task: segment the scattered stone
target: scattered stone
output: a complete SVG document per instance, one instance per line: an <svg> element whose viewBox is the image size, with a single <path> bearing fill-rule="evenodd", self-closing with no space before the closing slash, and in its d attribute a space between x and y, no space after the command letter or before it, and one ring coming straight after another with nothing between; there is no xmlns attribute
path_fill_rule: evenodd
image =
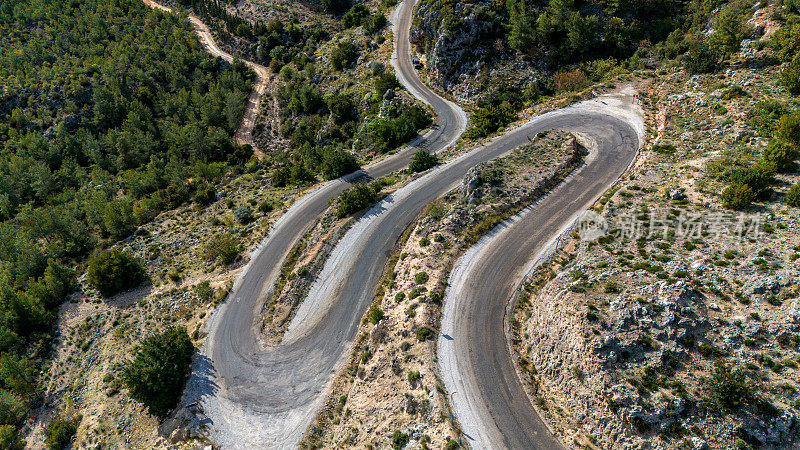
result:
<svg viewBox="0 0 800 450"><path fill-rule="evenodd" d="M675 200L682 200L686 199L686 196L683 188L678 188L670 191L669 195L670 199Z"/></svg>

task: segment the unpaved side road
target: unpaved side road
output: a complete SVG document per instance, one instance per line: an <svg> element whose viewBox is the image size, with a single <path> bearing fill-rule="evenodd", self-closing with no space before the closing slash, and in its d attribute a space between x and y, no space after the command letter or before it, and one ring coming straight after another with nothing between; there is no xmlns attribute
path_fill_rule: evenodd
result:
<svg viewBox="0 0 800 450"><path fill-rule="evenodd" d="M256 78L253 90L248 99L248 103L240 125L234 136L238 145L250 144L258 158L264 154L256 146L252 136L252 132L260 109L261 99L266 91L268 85L269 75L267 68L252 61L242 61L255 72ZM193 14L189 14L188 19L206 51L229 62L234 60L233 56L219 48L214 39L208 26ZM152 0L142 0L147 6L167 12L172 12L171 8L160 4Z"/></svg>
<svg viewBox="0 0 800 450"><path fill-rule="evenodd" d="M594 144L588 159L556 188L536 203L500 225L471 248L457 262L448 281L440 335L437 344L437 356L442 378L451 400L451 407L471 448L548 449L562 447L534 408L520 380L509 344L510 328L509 319L513 306L513 295L525 276L544 260L553 249L560 235L627 170L644 141L644 124L641 111L634 103L631 89L627 89L615 95L605 96L535 118L532 123L543 121L552 114L599 117L599 120L576 120L562 127L591 139Z"/></svg>

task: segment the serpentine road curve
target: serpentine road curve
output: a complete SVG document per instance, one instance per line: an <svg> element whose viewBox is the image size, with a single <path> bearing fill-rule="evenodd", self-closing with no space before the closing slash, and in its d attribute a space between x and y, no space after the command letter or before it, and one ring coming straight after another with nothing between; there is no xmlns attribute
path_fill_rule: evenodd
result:
<svg viewBox="0 0 800 450"><path fill-rule="evenodd" d="M392 61L398 76L413 94L432 107L436 115L436 123L431 130L401 151L346 177L328 182L300 199L277 221L252 255L226 300L209 318L205 344L196 358L183 400L185 405L196 405L212 440L224 448L290 448L296 446L325 399L324 391L349 353L362 312L354 313L343 305L339 315L326 318L300 340L285 339L278 347L265 348L260 343L257 321L264 303L275 284L286 255L328 207L328 202L350 186L356 179L381 177L406 167L418 148L423 147L433 152L440 152L452 146L466 129L467 117L463 110L453 103L439 97L419 81L412 65L408 42L412 5L406 5L395 21L395 36L405 36L395 42L405 42L395 46ZM259 76L241 126L236 135L240 142L253 142L250 134L260 98L266 87L267 72L263 66L245 61ZM197 17L190 14L189 20L205 49L213 55L230 61L234 58L217 46L208 27ZM167 12L172 10L152 0L143 0L148 6Z"/></svg>
<svg viewBox="0 0 800 450"><path fill-rule="evenodd" d="M451 408L460 425L467 442L471 448L550 449L563 447L543 422L528 397L518 376L510 346L509 318L514 306L514 292L526 276L556 248L557 238L570 229L570 225L628 169L644 141L644 125L640 110L634 104L631 90L627 89L616 95L604 96L552 113L568 120L559 127L583 135L593 142L590 154L582 164L549 194L500 225L467 251L457 262L448 280L440 333L437 344L437 357L442 378L451 401ZM533 120L541 121L548 115Z"/></svg>
<svg viewBox="0 0 800 450"><path fill-rule="evenodd" d="M328 206L328 202L363 174L376 178L406 167L418 146L437 152L450 147L466 129L466 116L460 108L432 92L419 79L411 63L409 37L414 0L404 0L393 14L395 45L392 61L398 78L408 90L435 110L438 124L413 145L352 175L326 183L297 202L277 221L254 253L225 301L209 318L206 341L195 362L184 398L185 405L198 404L211 440L224 448L291 448L297 445L326 399L332 380L347 360L362 316L370 302L387 259L401 233L429 203L452 189L470 168L527 143L537 133L555 128L570 130L593 139L598 147L588 161L522 219L545 228L512 235L515 246L491 282L482 287L505 295L505 280L517 280L520 267L526 267L531 254L522 250L541 247L548 238L609 185L625 170L643 141L644 129L629 92L609 99L583 103L534 118L527 123L446 164L435 168L383 200L360 219L339 242L295 315L279 347L263 347L256 324L264 302L274 285L286 255ZM483 354L493 363L488 370L461 358L454 358L455 365L441 367L451 370L456 384L448 382L448 373L443 373L449 391L464 394L466 389L486 414L462 414L458 395L454 395L454 409L466 432L486 439L471 441L474 447L547 448L554 440L546 431L515 378L491 379L511 373L499 369L512 366L503 332L503 313L498 323L492 310L505 311L508 296L485 297L480 289L468 298L492 300L485 303L453 300L453 289L449 290L444 319L454 318L453 308L459 309L460 335L447 328L460 350L467 349L467 355ZM208 51L218 51L205 27L206 36L192 20ZM494 395L492 386L505 388L505 395ZM498 408L503 399L512 401L512 408ZM468 283L476 271L464 271ZM489 260L481 257L469 261ZM529 439L531 432L538 440Z"/></svg>

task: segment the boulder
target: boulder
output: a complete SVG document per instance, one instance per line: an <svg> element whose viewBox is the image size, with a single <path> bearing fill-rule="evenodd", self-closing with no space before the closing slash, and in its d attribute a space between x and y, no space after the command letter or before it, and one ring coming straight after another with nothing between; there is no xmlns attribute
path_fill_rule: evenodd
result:
<svg viewBox="0 0 800 450"><path fill-rule="evenodd" d="M188 431L184 428L176 428L170 435L170 442L174 444L187 440L189 437Z"/></svg>
<svg viewBox="0 0 800 450"><path fill-rule="evenodd" d="M669 194L670 199L675 200L682 200L686 199L686 196L683 188L677 188L670 191Z"/></svg>
<svg viewBox="0 0 800 450"><path fill-rule="evenodd" d="M462 193L465 197L469 197L474 195L481 182L481 179L479 165L470 169L464 177L462 181Z"/></svg>

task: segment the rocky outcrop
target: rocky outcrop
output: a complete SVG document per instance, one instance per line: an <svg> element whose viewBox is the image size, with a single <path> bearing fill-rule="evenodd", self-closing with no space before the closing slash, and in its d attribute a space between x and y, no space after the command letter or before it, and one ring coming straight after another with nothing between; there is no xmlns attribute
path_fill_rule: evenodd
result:
<svg viewBox="0 0 800 450"><path fill-rule="evenodd" d="M797 346L796 334L800 327L792 325L792 319L775 323L734 316L730 322L718 319L721 307L690 282L679 280L672 283L662 280L629 288L603 301L597 298L590 300L586 307L580 306L585 299L580 287L618 277L623 273L614 267L598 275L581 275L591 271L589 266L580 264L561 273L544 287L521 316L521 355L533 369L531 377L539 404L548 409L548 419L558 427L571 423L582 423L582 429L561 428L566 442L583 442L587 439L604 448L638 448L649 445L656 436L679 436L687 430L702 430L686 442L694 449L716 448L734 439L782 449L800 435L800 418L767 389L761 389L749 406L720 415L707 400L707 380L716 360L742 368L753 360L774 371L789 370L767 357L759 356L764 350L792 353ZM754 275L742 283L742 291L755 302L757 298L778 294L791 284L791 277L784 271L768 276ZM792 360L784 359L785 363L794 368ZM749 370L758 371L752 363Z"/></svg>
<svg viewBox="0 0 800 450"><path fill-rule="evenodd" d="M410 37L418 52L427 54L428 80L446 88L452 78L467 70L480 67L492 52L493 36L497 35L502 23L501 17L493 12L488 5L480 4L469 4L457 2L431 2L425 1L420 3L411 31Z"/></svg>

